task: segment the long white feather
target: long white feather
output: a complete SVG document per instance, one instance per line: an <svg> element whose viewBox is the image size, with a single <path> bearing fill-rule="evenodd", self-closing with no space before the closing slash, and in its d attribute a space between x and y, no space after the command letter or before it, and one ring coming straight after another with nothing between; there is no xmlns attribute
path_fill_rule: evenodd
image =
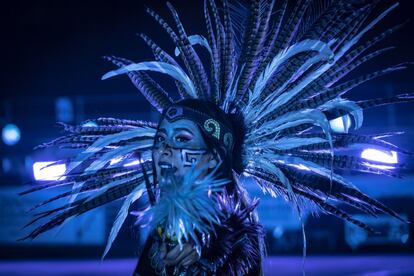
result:
<svg viewBox="0 0 414 276"><path fill-rule="evenodd" d="M103 254L102 259L106 256L110 249L112 244L116 237L128 214L128 211L132 203L133 203L140 198L146 190L146 188L144 182L140 184L128 195L123 204L111 229L110 235L109 235L105 250Z"/></svg>
<svg viewBox="0 0 414 276"><path fill-rule="evenodd" d="M121 68L109 72L103 75L102 80L104 80L116 76L130 72L137 71L152 71L162 73L168 75L181 83L188 94L196 99L197 97L196 91L194 85L191 80L185 72L180 68L169 63L163 62L149 61L151 62L143 62L131 64Z"/></svg>

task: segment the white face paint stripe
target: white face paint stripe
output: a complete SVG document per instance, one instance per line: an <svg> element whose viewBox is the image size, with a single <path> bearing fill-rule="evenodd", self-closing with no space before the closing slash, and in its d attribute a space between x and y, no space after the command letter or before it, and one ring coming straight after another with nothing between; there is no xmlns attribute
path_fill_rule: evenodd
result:
<svg viewBox="0 0 414 276"><path fill-rule="evenodd" d="M181 153L181 157L183 165L184 166L192 166L195 162L199 161L200 158L208 152L207 150L203 149L191 150L193 149L179 149Z"/></svg>

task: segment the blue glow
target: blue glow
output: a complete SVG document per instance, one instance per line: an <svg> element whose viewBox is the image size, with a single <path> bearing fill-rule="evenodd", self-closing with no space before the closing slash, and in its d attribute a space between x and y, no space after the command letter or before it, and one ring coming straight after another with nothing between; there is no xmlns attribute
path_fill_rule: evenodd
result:
<svg viewBox="0 0 414 276"><path fill-rule="evenodd" d="M361 157L365 159L384 163L389 164L397 164L398 162L398 157L396 152L394 151L383 151L376 149L366 149L361 153Z"/></svg>
<svg viewBox="0 0 414 276"><path fill-rule="evenodd" d="M63 180L66 178L64 174L66 170L66 164L62 164L50 165L56 162L54 161L50 161L48 162L35 162L33 165L33 170L34 178L37 180L43 181L56 180Z"/></svg>
<svg viewBox="0 0 414 276"><path fill-rule="evenodd" d="M88 122L83 124L82 126L85 127L97 127L98 125L98 124L92 121L90 121Z"/></svg>
<svg viewBox="0 0 414 276"><path fill-rule="evenodd" d="M393 166L388 165L384 165L372 164L367 162L363 162L363 164L369 167L374 168L380 169L382 170L386 170L395 169L395 167Z"/></svg>
<svg viewBox="0 0 414 276"><path fill-rule="evenodd" d="M2 160L2 164L3 170L5 173L10 172L12 168L12 163L10 159L8 158L3 158Z"/></svg>
<svg viewBox="0 0 414 276"><path fill-rule="evenodd" d="M17 144L19 141L21 137L20 129L15 125L13 124L8 124L2 128L2 136L3 142L7 145L11 146Z"/></svg>
<svg viewBox="0 0 414 276"><path fill-rule="evenodd" d="M279 226L278 226L274 228L272 233L274 238L278 239L282 238L282 237L284 233L285 232L283 227Z"/></svg>
<svg viewBox="0 0 414 276"><path fill-rule="evenodd" d="M401 237L401 241L404 245L405 244L408 242L409 238L409 234L407 232L405 235L404 233Z"/></svg>
<svg viewBox="0 0 414 276"><path fill-rule="evenodd" d="M55 100L56 117L57 121L64 122L68 123L74 120L74 109L72 101L67 97L60 97Z"/></svg>

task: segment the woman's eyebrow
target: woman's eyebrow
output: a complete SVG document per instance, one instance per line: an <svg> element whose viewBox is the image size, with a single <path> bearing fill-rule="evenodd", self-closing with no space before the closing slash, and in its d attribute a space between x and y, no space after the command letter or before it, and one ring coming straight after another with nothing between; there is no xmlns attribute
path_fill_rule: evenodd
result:
<svg viewBox="0 0 414 276"><path fill-rule="evenodd" d="M193 135L194 135L192 131L190 129L183 127L178 127L173 130L178 131L184 131L188 132Z"/></svg>

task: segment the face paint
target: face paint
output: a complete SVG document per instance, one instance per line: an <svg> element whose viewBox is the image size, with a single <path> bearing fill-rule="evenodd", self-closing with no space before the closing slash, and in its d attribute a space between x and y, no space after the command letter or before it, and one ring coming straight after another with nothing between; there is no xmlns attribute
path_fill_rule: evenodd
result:
<svg viewBox="0 0 414 276"><path fill-rule="evenodd" d="M195 123L186 119L181 119L173 122L168 122L167 120L163 120L156 135L153 150L153 158L158 179L172 172L175 176L181 177L190 171L192 165L203 166L212 158L212 154L208 150L202 135L199 129Z"/></svg>
<svg viewBox="0 0 414 276"><path fill-rule="evenodd" d="M183 166L191 166L195 163L202 158L203 155L207 154L207 150L198 150L184 149L180 149Z"/></svg>

